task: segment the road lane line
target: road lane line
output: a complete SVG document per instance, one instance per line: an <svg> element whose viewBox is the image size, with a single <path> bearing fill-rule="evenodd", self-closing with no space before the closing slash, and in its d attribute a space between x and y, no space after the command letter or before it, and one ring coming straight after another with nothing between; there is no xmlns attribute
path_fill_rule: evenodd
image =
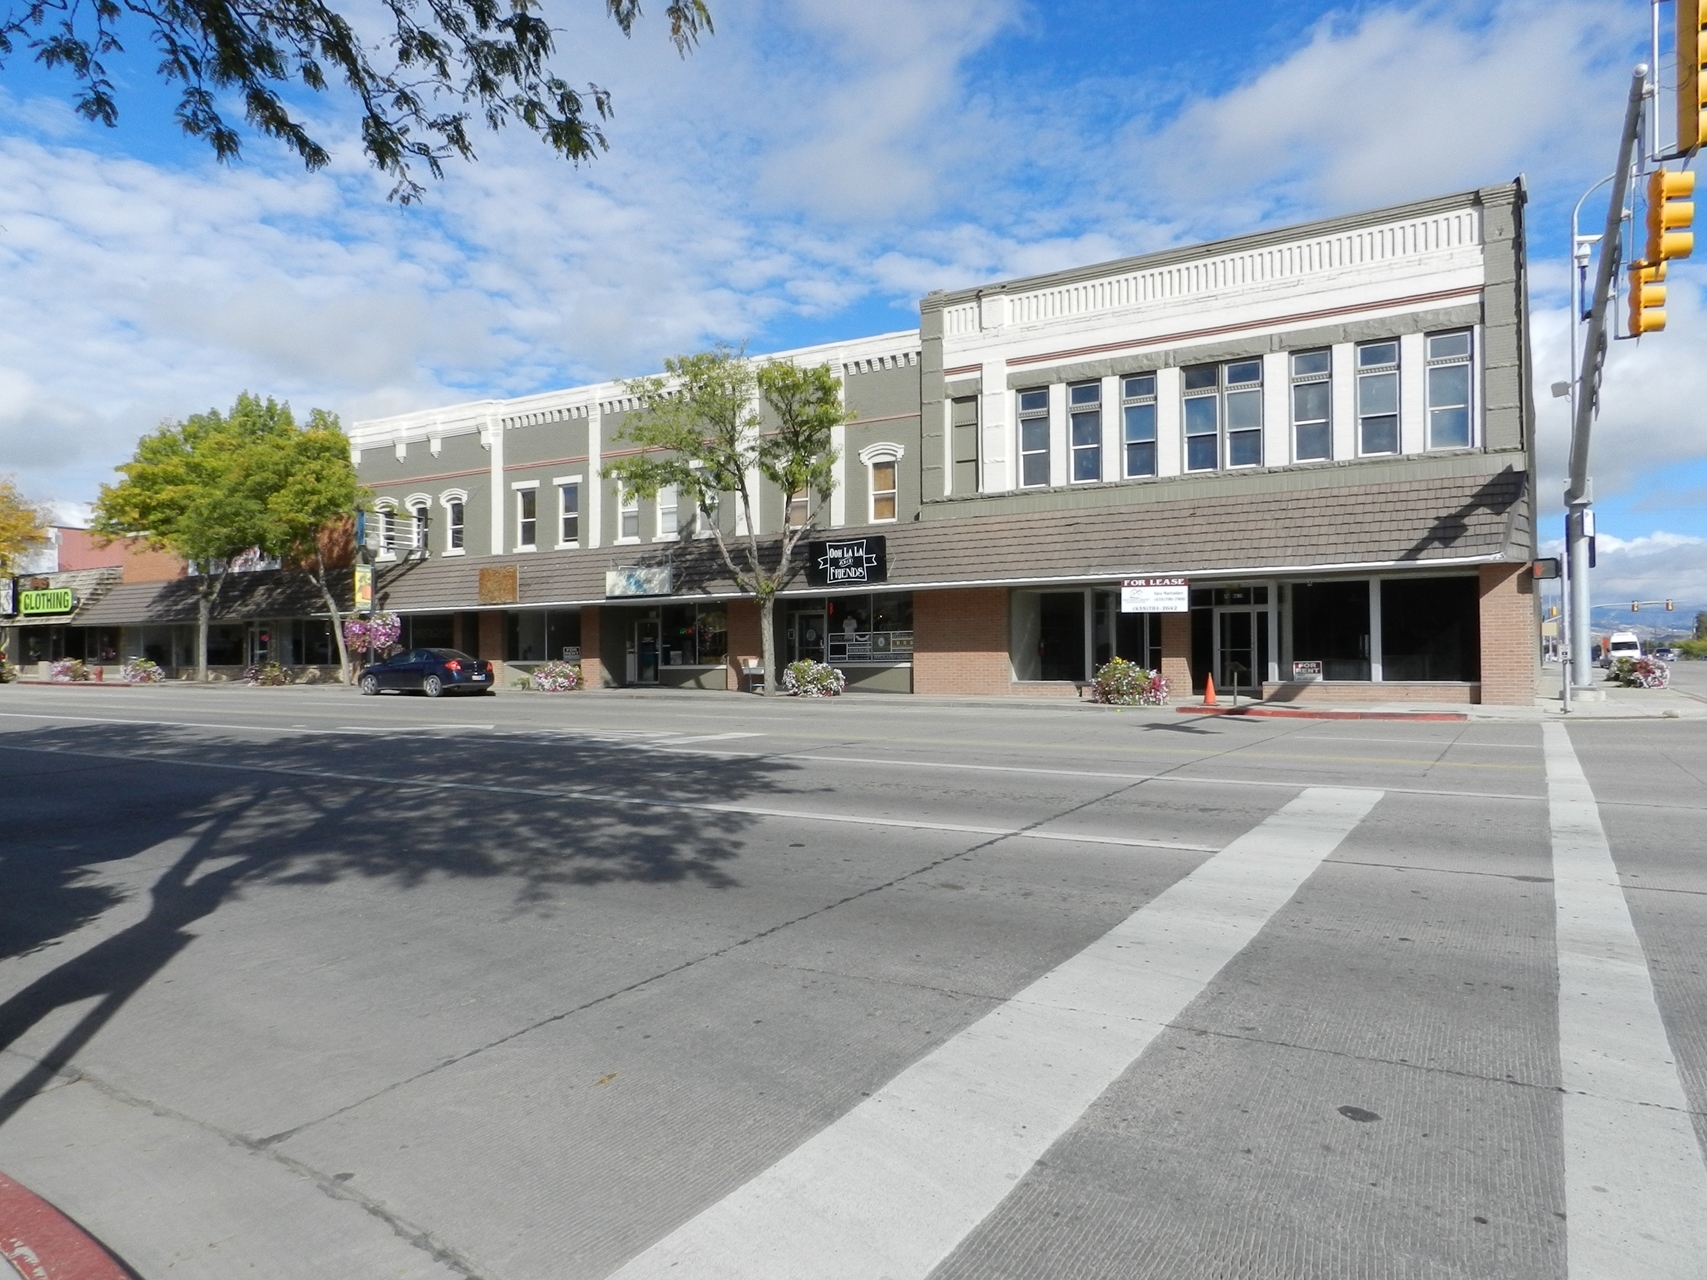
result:
<svg viewBox="0 0 1707 1280"><path fill-rule="evenodd" d="M1699 1280L1707 1266L1707 1170L1650 977L1648 963L1625 899L1595 799L1563 725L1543 724L1557 913L1560 1054L1562 1075L1568 1276L1573 1280Z"/></svg>
<svg viewBox="0 0 1707 1280"><path fill-rule="evenodd" d="M1312 787L1086 948L929 1054L823 1131L623 1266L612 1280L800 1280L907 1280L924 1277L999 1204L1041 1156L1249 942L1381 798L1380 790Z"/></svg>

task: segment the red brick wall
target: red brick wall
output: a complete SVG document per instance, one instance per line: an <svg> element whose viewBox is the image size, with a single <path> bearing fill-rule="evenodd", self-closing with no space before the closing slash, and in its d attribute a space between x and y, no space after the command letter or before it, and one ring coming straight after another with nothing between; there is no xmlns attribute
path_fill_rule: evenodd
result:
<svg viewBox="0 0 1707 1280"><path fill-rule="evenodd" d="M504 614L494 611L485 611L478 614L479 621L478 648L474 656L481 659L500 663L505 655L505 640Z"/></svg>
<svg viewBox="0 0 1707 1280"><path fill-rule="evenodd" d="M1008 651L1009 629L1009 591L1005 588L971 589L915 592L913 601L914 623L913 689L918 694L1007 694L1014 691Z"/></svg>
<svg viewBox="0 0 1707 1280"><path fill-rule="evenodd" d="M741 674L743 661L759 661L762 657L762 640L758 602L752 599L732 599L727 604L728 636L728 688L745 691L746 687Z"/></svg>
<svg viewBox="0 0 1707 1280"><path fill-rule="evenodd" d="M602 610L596 606L583 607L580 614L581 664L584 688L600 688L605 686L605 665L602 653Z"/></svg>
<svg viewBox="0 0 1707 1280"><path fill-rule="evenodd" d="M1190 701L1193 691L1193 682L1190 664L1191 646L1191 614L1182 612L1161 614L1161 672L1168 683L1170 701L1176 703Z"/></svg>
<svg viewBox="0 0 1707 1280"><path fill-rule="evenodd" d="M1530 706L1536 697L1539 626L1532 574L1527 563L1511 564L1481 565L1480 576L1481 703Z"/></svg>
<svg viewBox="0 0 1707 1280"><path fill-rule="evenodd" d="M139 539L117 539L103 547L88 530L60 526L59 531L58 565L61 571L67 571L106 567L123 567L122 582L135 583L170 581L185 576L185 563L171 552L151 550Z"/></svg>

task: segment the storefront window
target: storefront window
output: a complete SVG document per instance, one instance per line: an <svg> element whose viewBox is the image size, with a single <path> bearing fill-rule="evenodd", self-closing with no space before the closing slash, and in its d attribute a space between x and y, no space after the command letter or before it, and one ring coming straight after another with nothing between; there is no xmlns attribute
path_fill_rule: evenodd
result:
<svg viewBox="0 0 1707 1280"><path fill-rule="evenodd" d="M1291 661L1296 662L1320 662L1322 680L1366 681L1371 679L1369 585L1367 580L1295 583L1291 588ZM1282 671L1283 678L1291 678L1291 671Z"/></svg>
<svg viewBox="0 0 1707 1280"><path fill-rule="evenodd" d="M1391 681L1477 681L1479 677L1479 608L1477 579L1465 577L1390 579L1381 582L1382 653L1383 680Z"/></svg>
<svg viewBox="0 0 1707 1280"><path fill-rule="evenodd" d="M902 663L911 661L913 642L912 593L877 593L829 597L823 602L827 643L827 660L833 663ZM801 608L812 608L812 602L802 602Z"/></svg>
<svg viewBox="0 0 1707 1280"><path fill-rule="evenodd" d="M554 660L577 660L581 643L581 617L578 611L557 610L546 612L546 650L548 658Z"/></svg>
<svg viewBox="0 0 1707 1280"><path fill-rule="evenodd" d="M726 660L728 651L726 606L721 605L674 605L661 609L661 661L666 666L716 665Z"/></svg>

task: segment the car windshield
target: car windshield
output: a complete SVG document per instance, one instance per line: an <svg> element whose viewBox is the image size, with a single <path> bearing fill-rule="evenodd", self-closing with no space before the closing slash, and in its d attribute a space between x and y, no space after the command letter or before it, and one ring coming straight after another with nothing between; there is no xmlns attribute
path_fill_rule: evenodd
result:
<svg viewBox="0 0 1707 1280"><path fill-rule="evenodd" d="M453 649L442 648L423 651L427 654L444 660L477 661L469 655Z"/></svg>

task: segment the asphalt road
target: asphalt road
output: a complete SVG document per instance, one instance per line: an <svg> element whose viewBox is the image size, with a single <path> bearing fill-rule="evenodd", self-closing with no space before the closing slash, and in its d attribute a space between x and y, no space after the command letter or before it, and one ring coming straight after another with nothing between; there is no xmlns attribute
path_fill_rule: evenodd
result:
<svg viewBox="0 0 1707 1280"><path fill-rule="evenodd" d="M184 1277L1022 1277L1698 1277L1707 1273L1707 785L1707 721L1448 723L1241 721L1072 706L982 706L871 696L821 704L693 694L366 700L341 690L74 690L0 689L0 1168L72 1214L148 1280Z"/></svg>

